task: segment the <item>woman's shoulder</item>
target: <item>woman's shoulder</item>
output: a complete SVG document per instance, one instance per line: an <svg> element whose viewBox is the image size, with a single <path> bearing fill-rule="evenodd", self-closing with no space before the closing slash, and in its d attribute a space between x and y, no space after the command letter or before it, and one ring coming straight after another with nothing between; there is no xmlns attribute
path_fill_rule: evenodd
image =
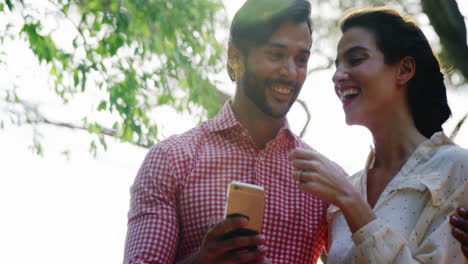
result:
<svg viewBox="0 0 468 264"><path fill-rule="evenodd" d="M348 177L348 180L355 186L357 186L361 180L365 175L365 169L364 169L355 173Z"/></svg>
<svg viewBox="0 0 468 264"><path fill-rule="evenodd" d="M430 148L434 149L429 161L432 162L438 162L461 163L468 164L468 149L462 147L453 142L451 139L441 132L435 134L430 140Z"/></svg>
<svg viewBox="0 0 468 264"><path fill-rule="evenodd" d="M455 193L459 193L460 190L467 188L468 174L468 150L453 143L439 146L440 147L435 148L435 153L425 164L424 168L420 172L421 182L425 184L431 192L432 196L433 204L443 204L451 198Z"/></svg>
<svg viewBox="0 0 468 264"><path fill-rule="evenodd" d="M455 144L451 145L447 145L441 146L435 150L435 153L429 161L433 163L450 165L449 164L461 166L462 170L464 168L468 173L468 150Z"/></svg>

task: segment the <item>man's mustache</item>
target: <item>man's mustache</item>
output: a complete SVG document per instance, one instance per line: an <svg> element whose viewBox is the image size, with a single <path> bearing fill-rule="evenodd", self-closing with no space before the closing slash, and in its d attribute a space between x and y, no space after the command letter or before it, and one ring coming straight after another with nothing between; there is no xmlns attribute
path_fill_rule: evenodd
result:
<svg viewBox="0 0 468 264"><path fill-rule="evenodd" d="M297 82L281 80L282 79L270 79L266 81L269 86L276 84L282 85L289 86L293 87L295 90L299 89L299 84Z"/></svg>

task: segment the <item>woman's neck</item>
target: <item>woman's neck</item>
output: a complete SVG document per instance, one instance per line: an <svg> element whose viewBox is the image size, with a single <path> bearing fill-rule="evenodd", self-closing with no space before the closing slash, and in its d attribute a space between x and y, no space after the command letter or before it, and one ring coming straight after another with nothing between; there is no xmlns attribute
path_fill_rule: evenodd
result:
<svg viewBox="0 0 468 264"><path fill-rule="evenodd" d="M402 124L395 126L381 127L377 132L376 130L372 131L375 147L375 156L374 167L383 169L387 168L391 168L395 166L395 164L404 164L421 143L427 140L427 138L419 132L412 122L409 124Z"/></svg>

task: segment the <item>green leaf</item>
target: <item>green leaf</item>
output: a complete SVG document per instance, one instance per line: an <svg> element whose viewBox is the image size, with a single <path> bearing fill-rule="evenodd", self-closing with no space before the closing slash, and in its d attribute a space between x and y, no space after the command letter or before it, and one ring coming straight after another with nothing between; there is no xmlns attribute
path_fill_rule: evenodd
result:
<svg viewBox="0 0 468 264"><path fill-rule="evenodd" d="M94 157L98 156L97 155L97 147L94 139L90 144L90 148L89 151L93 156Z"/></svg>
<svg viewBox="0 0 468 264"><path fill-rule="evenodd" d="M69 54L62 54L59 59L62 61L68 61L71 57L71 55Z"/></svg>
<svg viewBox="0 0 468 264"><path fill-rule="evenodd" d="M10 11L13 11L13 5L11 1L12 0L6 0L6 3Z"/></svg>
<svg viewBox="0 0 468 264"><path fill-rule="evenodd" d="M51 62L55 58L57 57L58 51L55 45L50 36L43 36L38 33L38 31L41 27L40 21L34 24L25 24L20 32L22 34L26 33L28 37L31 49L41 62L44 60L47 62Z"/></svg>
<svg viewBox="0 0 468 264"><path fill-rule="evenodd" d="M72 42L73 47L76 49L78 46L78 41L77 43L78 39L78 36L74 38Z"/></svg>
<svg viewBox="0 0 468 264"><path fill-rule="evenodd" d="M81 88L81 92L84 92L86 88L86 86L87 76L86 71L82 71L82 79Z"/></svg>
<svg viewBox="0 0 468 264"><path fill-rule="evenodd" d="M91 134L95 134L100 135L101 133L101 128L98 124L94 123L95 124L90 124L88 128L88 132Z"/></svg>
<svg viewBox="0 0 468 264"><path fill-rule="evenodd" d="M124 128L123 131L124 131L123 135L123 139L126 141L131 141L133 137L133 133L131 128L132 127L126 124L124 124Z"/></svg>
<svg viewBox="0 0 468 264"><path fill-rule="evenodd" d="M160 105L165 105L169 103L169 102L173 100L172 96L168 95L162 95L158 97L158 101L157 104Z"/></svg>
<svg viewBox="0 0 468 264"><path fill-rule="evenodd" d="M97 110L100 111L106 110L107 106L107 102L103 100L103 102L102 100L98 106Z"/></svg>
<svg viewBox="0 0 468 264"><path fill-rule="evenodd" d="M104 136L100 136L99 139L101 144L104 148L104 150L107 150L107 146Z"/></svg>
<svg viewBox="0 0 468 264"><path fill-rule="evenodd" d="M79 74L78 70L74 70L73 75L74 85L75 87L78 86L79 82Z"/></svg>

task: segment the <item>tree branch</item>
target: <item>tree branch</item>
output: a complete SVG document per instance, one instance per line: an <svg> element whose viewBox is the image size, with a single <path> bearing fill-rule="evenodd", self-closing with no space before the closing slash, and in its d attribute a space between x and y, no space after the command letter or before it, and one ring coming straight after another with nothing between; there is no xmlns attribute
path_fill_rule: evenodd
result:
<svg viewBox="0 0 468 264"><path fill-rule="evenodd" d="M38 107L30 103L23 100L18 99L17 101L6 100L8 103L21 105L27 113L33 114L34 118L33 122L39 124L43 124L55 126L65 128L76 130L82 130L88 132L88 127L82 125L78 125L70 123L64 122L53 121L47 118L39 111ZM100 125L100 132L104 135L111 137L116 138L116 130L114 129L104 127ZM139 147L150 149L152 145L135 142L128 142ZM18 115L22 115L12 110L8 110L9 112Z"/></svg>
<svg viewBox="0 0 468 264"><path fill-rule="evenodd" d="M304 124L303 128L300 133L300 135L301 139L304 135L309 124L311 117L310 112L306 104L303 100L299 99L297 99L296 102L300 104L304 110L307 116L307 119L305 125Z"/></svg>
<svg viewBox="0 0 468 264"><path fill-rule="evenodd" d="M438 35L443 48L443 52L451 64L462 73L466 82L468 79L468 56L467 33L463 15L460 12L456 0L421 0L422 9L428 17L434 29Z"/></svg>
<svg viewBox="0 0 468 264"><path fill-rule="evenodd" d="M466 120L468 116L468 112L457 124L456 127L455 127L450 135L450 137L453 141L457 135L461 127L464 123Z"/></svg>

